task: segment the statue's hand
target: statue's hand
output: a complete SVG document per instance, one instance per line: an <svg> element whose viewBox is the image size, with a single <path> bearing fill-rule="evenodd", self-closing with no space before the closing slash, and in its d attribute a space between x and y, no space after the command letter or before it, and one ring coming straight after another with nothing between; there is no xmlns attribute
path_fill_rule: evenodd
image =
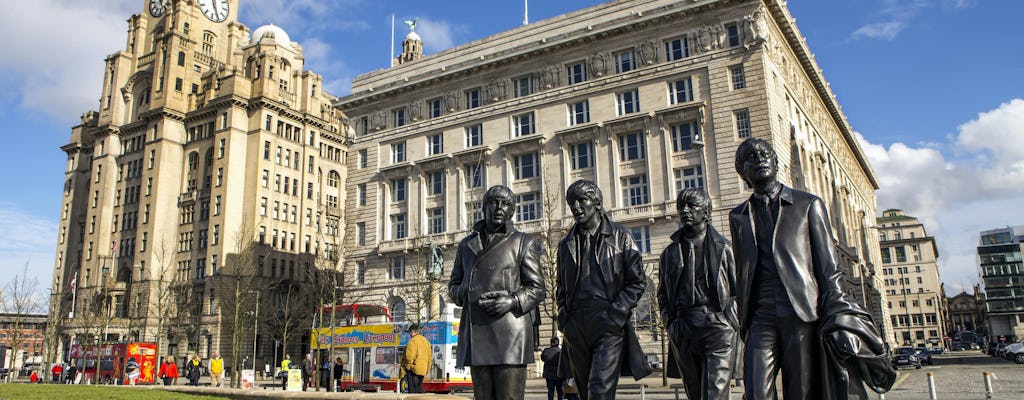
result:
<svg viewBox="0 0 1024 400"><path fill-rule="evenodd" d="M477 303L487 312L496 316L500 316L512 310L514 303L513 299L508 293L497 291L482 294Z"/></svg>

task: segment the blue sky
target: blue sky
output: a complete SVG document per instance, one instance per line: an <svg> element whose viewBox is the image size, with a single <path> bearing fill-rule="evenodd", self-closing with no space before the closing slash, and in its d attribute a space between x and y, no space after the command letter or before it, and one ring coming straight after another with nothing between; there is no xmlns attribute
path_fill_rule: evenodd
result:
<svg viewBox="0 0 1024 400"><path fill-rule="evenodd" d="M855 130L862 134L862 144L882 182L877 208L901 208L921 218L938 243L942 276L951 295L978 281L974 253L979 230L1024 223L1024 68L1022 2L1006 0L791 0L788 5ZM0 17L0 64L0 132L13 151L0 158L0 168L9 172L7 189L0 194L0 278L19 272L26 263L44 288L50 286L65 156L59 149L84 111L97 108L104 57L125 47L126 18L144 10L145 0L37 0L7 5ZM240 21L252 29L272 21L304 47L308 68L324 75L333 94L345 95L355 75L388 66L391 13L396 13L398 41L404 36L403 19L419 18L418 30L429 54L522 25L523 1L485 1L241 0ZM601 3L581 0L549 0L529 3L529 21L536 21ZM41 23L45 18L56 22L50 26Z"/></svg>

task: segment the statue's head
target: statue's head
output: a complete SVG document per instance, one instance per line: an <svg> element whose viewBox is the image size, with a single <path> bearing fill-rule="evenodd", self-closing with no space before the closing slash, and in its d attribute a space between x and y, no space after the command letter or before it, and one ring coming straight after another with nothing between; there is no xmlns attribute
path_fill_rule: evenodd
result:
<svg viewBox="0 0 1024 400"><path fill-rule="evenodd" d="M740 144L736 151L735 164L736 170L748 185L756 187L769 182L773 182L777 179L778 165L778 158L776 153L768 141L758 138L749 138Z"/></svg>
<svg viewBox="0 0 1024 400"><path fill-rule="evenodd" d="M585 225L590 225L604 214L603 205L603 196L601 190L594 182L587 180L580 180L571 184L566 193L566 201L569 206L574 218L577 223L581 223Z"/></svg>
<svg viewBox="0 0 1024 400"><path fill-rule="evenodd" d="M682 226L690 231L702 231L705 225L710 219L712 208L711 200L705 191L695 188L686 188L678 194L676 204Z"/></svg>
<svg viewBox="0 0 1024 400"><path fill-rule="evenodd" d="M485 223L492 229L511 221L515 205L514 196L510 188L502 185L496 185L491 187L484 193L483 200L483 208Z"/></svg>

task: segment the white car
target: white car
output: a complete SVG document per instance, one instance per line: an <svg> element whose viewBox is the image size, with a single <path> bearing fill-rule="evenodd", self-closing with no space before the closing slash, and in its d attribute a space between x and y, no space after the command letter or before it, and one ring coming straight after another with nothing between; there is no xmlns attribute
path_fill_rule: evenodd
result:
<svg viewBox="0 0 1024 400"><path fill-rule="evenodd" d="M1005 357L1007 359L1012 360L1018 364L1024 364L1024 341L1012 344L1006 347L1004 351Z"/></svg>

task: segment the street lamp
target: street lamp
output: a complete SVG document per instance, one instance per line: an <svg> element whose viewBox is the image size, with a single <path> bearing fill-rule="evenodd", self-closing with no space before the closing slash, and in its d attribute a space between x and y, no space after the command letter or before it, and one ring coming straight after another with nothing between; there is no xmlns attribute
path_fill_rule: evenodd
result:
<svg viewBox="0 0 1024 400"><path fill-rule="evenodd" d="M259 309L259 305L260 291L254 291L256 294L256 301L254 315L254 322L253 351L252 368L255 372L255 366L257 346L258 328Z"/></svg>

